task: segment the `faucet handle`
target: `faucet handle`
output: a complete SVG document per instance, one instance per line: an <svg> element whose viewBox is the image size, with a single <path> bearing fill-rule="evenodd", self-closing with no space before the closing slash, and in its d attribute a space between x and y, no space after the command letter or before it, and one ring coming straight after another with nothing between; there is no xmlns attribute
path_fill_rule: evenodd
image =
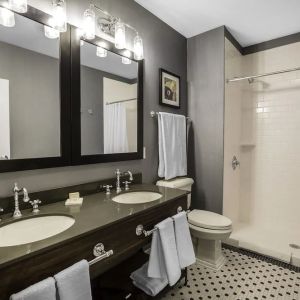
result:
<svg viewBox="0 0 300 300"><path fill-rule="evenodd" d="M32 205L33 209L32 212L35 214L40 212L39 205L40 203L41 205L41 200L37 199L36 200L30 201L28 202Z"/></svg>
<svg viewBox="0 0 300 300"><path fill-rule="evenodd" d="M110 189L111 188L114 186L110 185L101 185L100 187L101 189L105 189L106 191L106 195L110 195L111 194Z"/></svg>
<svg viewBox="0 0 300 300"><path fill-rule="evenodd" d="M131 184L131 181L124 181L123 184L125 184L125 191L128 191L129 189L129 184Z"/></svg>

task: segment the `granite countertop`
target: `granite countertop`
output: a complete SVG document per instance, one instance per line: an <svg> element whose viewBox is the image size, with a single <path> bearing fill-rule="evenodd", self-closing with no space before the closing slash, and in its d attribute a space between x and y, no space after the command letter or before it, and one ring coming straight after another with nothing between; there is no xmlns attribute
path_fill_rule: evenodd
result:
<svg viewBox="0 0 300 300"><path fill-rule="evenodd" d="M131 186L130 191L152 191L161 193L162 197L155 201L142 204L122 204L112 201L112 197L116 196L115 190L112 191L111 195L107 195L103 192L85 196L83 202L83 206L65 206L65 199L61 199L62 201L40 207L41 211L37 216L46 215L51 215L60 214L72 216L75 220L74 225L65 231L59 234L46 239L31 243L17 246L4 247L0 247L0 269L3 267L20 259L28 258L44 250L48 250L60 244L90 233L95 230L108 226L113 223L133 216L146 210L162 204L168 201L173 200L188 194L188 192L182 190L160 187L153 185L138 184ZM11 214L7 215L3 215L3 220L0 224L1 227L12 221ZM31 210L27 209L22 211L23 217L19 220L33 216Z"/></svg>

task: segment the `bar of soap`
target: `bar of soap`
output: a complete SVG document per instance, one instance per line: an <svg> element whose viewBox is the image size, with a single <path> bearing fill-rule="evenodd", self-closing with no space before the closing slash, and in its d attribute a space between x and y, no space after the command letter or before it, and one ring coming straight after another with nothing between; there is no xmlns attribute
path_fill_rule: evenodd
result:
<svg viewBox="0 0 300 300"><path fill-rule="evenodd" d="M80 193L78 192L72 192L74 193L69 193L69 199L79 199L80 197Z"/></svg>
<svg viewBox="0 0 300 300"><path fill-rule="evenodd" d="M78 205L82 205L83 201L83 198L70 198L65 201L65 206Z"/></svg>

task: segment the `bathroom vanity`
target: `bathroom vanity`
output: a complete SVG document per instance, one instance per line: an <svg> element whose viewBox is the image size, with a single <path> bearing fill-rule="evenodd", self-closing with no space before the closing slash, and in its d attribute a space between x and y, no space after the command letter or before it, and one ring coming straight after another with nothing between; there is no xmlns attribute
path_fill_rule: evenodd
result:
<svg viewBox="0 0 300 300"><path fill-rule="evenodd" d="M135 184L126 192L122 192L125 197L120 200L130 199L130 192L149 192L162 195L158 200L143 203L143 193L139 204L134 203L128 204L115 202L113 199L116 195L115 189L111 191L111 196L103 192L93 192L93 188L98 187L98 183L81 184L81 193L84 197L83 206L65 206L65 198L61 198L59 202L56 196L62 197L63 193L74 191L72 187L38 193L42 197L46 195L51 195L52 199L56 198L55 202L40 207L40 213L33 215L31 209L22 210L23 218L15 220L11 220L11 214L3 217L0 228L11 222L19 222L28 218L42 218L46 216L66 216L75 220L74 224L66 230L54 236L38 241L26 244L7 247L0 247L0 291L1 299L8 299L11 294L27 287L32 284L55 274L82 259L92 261L95 257L96 245L104 246L103 254L109 253L106 257L92 264L90 268L91 278L95 278L137 253L145 245L151 241L151 237L147 237L139 230L142 225L145 230L150 230L160 221L177 213L178 208L186 209L187 203L187 192L181 190L159 187L152 185ZM36 231L42 230L37 226Z"/></svg>

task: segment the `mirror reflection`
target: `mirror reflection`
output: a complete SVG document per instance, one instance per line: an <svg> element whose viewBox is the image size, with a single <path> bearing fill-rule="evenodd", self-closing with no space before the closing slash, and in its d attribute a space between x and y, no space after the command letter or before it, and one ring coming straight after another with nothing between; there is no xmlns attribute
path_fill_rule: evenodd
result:
<svg viewBox="0 0 300 300"><path fill-rule="evenodd" d="M138 63L94 45L87 42L81 41L81 143L81 155L87 155L104 154L137 152L137 89Z"/></svg>
<svg viewBox="0 0 300 300"><path fill-rule="evenodd" d="M59 34L47 30L42 24L15 14L13 27L0 26L0 141L0 159L16 159L50 157L56 157L61 155L60 131L59 53Z"/></svg>

